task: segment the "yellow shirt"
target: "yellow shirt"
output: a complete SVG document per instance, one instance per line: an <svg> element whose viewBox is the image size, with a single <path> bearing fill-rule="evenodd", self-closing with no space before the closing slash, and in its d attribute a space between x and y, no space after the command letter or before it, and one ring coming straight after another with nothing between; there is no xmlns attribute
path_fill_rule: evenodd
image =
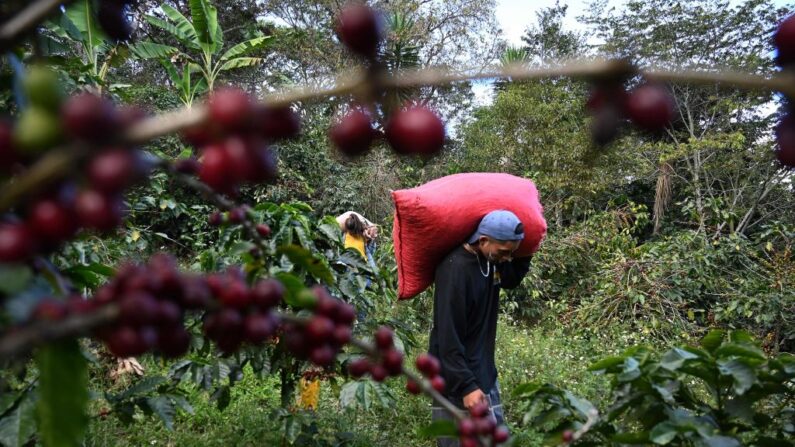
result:
<svg viewBox="0 0 795 447"><path fill-rule="evenodd" d="M346 248L352 247L359 251L366 260L365 247L365 240L363 236L354 236L348 233L345 233L344 246Z"/></svg>

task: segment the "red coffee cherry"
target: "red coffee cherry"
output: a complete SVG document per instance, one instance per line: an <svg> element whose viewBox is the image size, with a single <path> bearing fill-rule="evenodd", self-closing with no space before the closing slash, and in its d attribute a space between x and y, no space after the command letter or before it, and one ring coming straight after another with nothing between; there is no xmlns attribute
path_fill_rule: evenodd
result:
<svg viewBox="0 0 795 447"><path fill-rule="evenodd" d="M444 125L438 115L425 106L417 105L412 105L395 112L386 125L386 138L395 151L401 154L410 154L431 155L441 150L445 140L445 130Z"/></svg>
<svg viewBox="0 0 795 447"><path fill-rule="evenodd" d="M211 120L219 125L226 130L234 131L245 128L253 110L252 101L248 94L237 88L223 88L214 92L210 97L208 107Z"/></svg>
<svg viewBox="0 0 795 447"><path fill-rule="evenodd" d="M109 231L121 225L123 214L123 205L120 197L112 195L106 195L98 191L91 189L80 191L75 205L80 224L84 227L104 232Z"/></svg>
<svg viewBox="0 0 795 447"><path fill-rule="evenodd" d="M329 132L329 137L338 150L348 156L356 156L361 155L368 151L375 137L375 133L371 125L372 120L369 113L359 108L355 108L347 113L332 126Z"/></svg>
<svg viewBox="0 0 795 447"><path fill-rule="evenodd" d="M675 104L673 99L667 90L663 87L658 85L647 84L636 88L631 92L626 104L626 111L629 118L638 126L646 130L653 131L659 131L671 123L674 117L675 109Z"/></svg>
<svg viewBox="0 0 795 447"><path fill-rule="evenodd" d="M382 38L380 20L374 11L366 5L350 3L342 8L336 22L335 29L341 41L353 52L363 57L371 59L375 57L380 42Z"/></svg>
<svg viewBox="0 0 795 447"><path fill-rule="evenodd" d="M420 385L416 382L410 379L408 379L406 383L406 389L410 394L417 395L421 393L422 391Z"/></svg>
<svg viewBox="0 0 795 447"><path fill-rule="evenodd" d="M0 225L0 262L18 262L23 261L30 257L34 251L35 245L32 234L26 225L21 223L6 223Z"/></svg>
<svg viewBox="0 0 795 447"><path fill-rule="evenodd" d="M106 140L115 134L117 121L114 106L109 100L90 93L81 93L69 98L62 106L61 115L64 127L67 133L73 137L91 142L100 142Z"/></svg>
<svg viewBox="0 0 795 447"><path fill-rule="evenodd" d="M777 55L776 60L778 64L782 66L787 65L795 61L795 16L791 15L781 22L774 34L773 38L777 51Z"/></svg>
<svg viewBox="0 0 795 447"><path fill-rule="evenodd" d="M58 201L50 199L44 199L36 202L31 206L28 217L28 224L31 231L37 236L51 243L56 243L67 240L74 235L78 228L77 218L69 207L65 206Z"/></svg>

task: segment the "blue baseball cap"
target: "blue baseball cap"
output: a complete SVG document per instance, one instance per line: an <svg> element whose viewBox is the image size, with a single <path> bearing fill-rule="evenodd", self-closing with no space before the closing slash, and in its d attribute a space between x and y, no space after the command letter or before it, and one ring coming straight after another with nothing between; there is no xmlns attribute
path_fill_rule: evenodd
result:
<svg viewBox="0 0 795 447"><path fill-rule="evenodd" d="M469 239L468 243L475 243L480 236L487 236L500 241L511 241L522 240L524 237L523 227L520 226L521 222L519 218L512 212L505 210L497 210L489 213L482 218L477 229Z"/></svg>

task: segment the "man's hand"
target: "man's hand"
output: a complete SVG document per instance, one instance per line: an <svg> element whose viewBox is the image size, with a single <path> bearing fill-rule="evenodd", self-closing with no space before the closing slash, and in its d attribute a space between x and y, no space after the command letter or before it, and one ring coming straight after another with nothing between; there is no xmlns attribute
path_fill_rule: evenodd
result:
<svg viewBox="0 0 795 447"><path fill-rule="evenodd" d="M468 394L463 398L463 403L465 408L468 409L481 402L488 404L486 396L480 389L476 389Z"/></svg>

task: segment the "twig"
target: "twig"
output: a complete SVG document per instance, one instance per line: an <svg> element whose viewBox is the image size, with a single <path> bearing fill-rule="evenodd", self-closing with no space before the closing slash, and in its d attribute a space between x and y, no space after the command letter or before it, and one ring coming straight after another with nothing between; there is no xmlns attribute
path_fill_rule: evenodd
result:
<svg viewBox="0 0 795 447"><path fill-rule="evenodd" d="M28 5L21 11L4 23L0 24L0 49L5 50L11 46L27 32L34 28L63 4L71 3L72 0L36 0Z"/></svg>
<svg viewBox="0 0 795 447"><path fill-rule="evenodd" d="M733 72L712 72L653 70L638 70L622 60L595 60L591 61L575 61L547 68L531 68L521 65L510 65L497 70L470 74L457 74L441 68L431 68L412 71L404 71L394 75L373 76L361 71L339 77L332 88L302 87L266 95L261 103L268 106L283 106L298 102L308 102L334 96L352 95L369 98L373 90L448 84L468 80L508 78L512 80L528 80L563 76L589 80L620 78L633 74L639 74L651 80L700 84L714 84L750 90L778 91L795 98L795 74L780 73L772 77ZM134 125L119 138L119 143L134 145L143 144L155 138L198 125L207 120L207 109L199 104L189 109L182 109L146 119ZM53 176L65 175L70 165L68 155L71 149L67 148L52 152L44 157L26 173L0 191L0 212L8 211L24 195L34 190L39 183Z"/></svg>
<svg viewBox="0 0 795 447"><path fill-rule="evenodd" d="M86 334L92 329L111 322L119 316L119 305L111 303L103 306L98 309L87 314L71 315L58 322L41 321L19 328L12 329L0 338L0 360L26 353L38 345L61 338Z"/></svg>

